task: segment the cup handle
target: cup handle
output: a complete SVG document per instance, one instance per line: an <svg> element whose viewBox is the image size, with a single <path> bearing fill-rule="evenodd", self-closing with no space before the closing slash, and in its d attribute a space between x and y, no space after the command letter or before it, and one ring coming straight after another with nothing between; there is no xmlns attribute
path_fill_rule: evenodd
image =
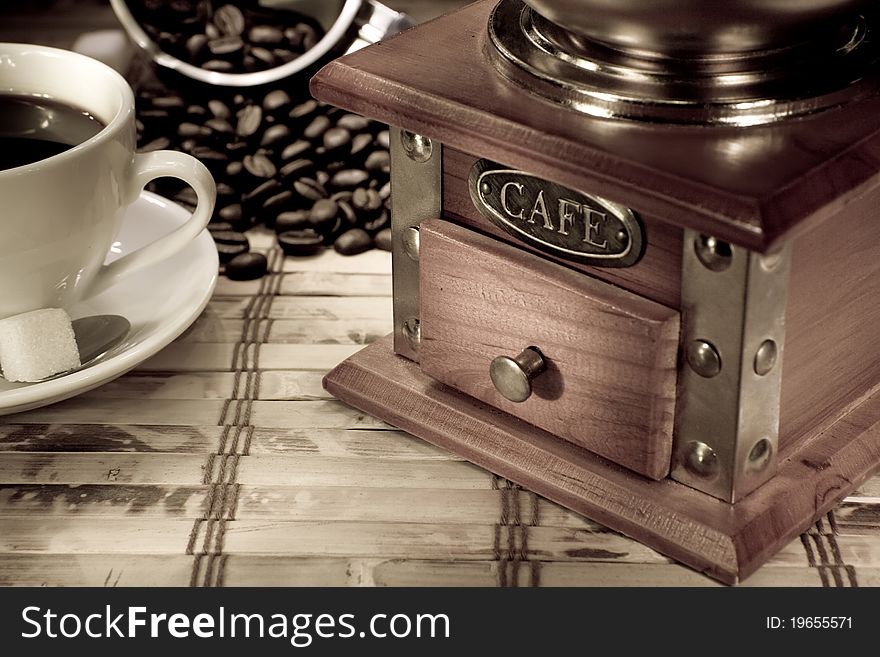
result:
<svg viewBox="0 0 880 657"><path fill-rule="evenodd" d="M177 253L199 235L209 223L216 201L216 185L212 176L205 166L192 156L176 151L161 150L148 153L135 155L132 176L128 184L126 203L132 203L138 198L147 183L156 178L166 176L178 178L191 186L197 194L197 205L190 218L179 228L149 244L101 268L89 289L90 297L109 288L122 278L134 272L162 261Z"/></svg>

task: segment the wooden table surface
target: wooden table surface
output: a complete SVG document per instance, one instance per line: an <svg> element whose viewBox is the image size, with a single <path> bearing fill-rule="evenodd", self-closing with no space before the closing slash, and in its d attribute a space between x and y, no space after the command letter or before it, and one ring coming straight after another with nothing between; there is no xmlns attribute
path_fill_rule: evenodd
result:
<svg viewBox="0 0 880 657"><path fill-rule="evenodd" d="M269 233L253 233L255 248L270 255L271 275L254 282L221 281L205 313L186 334L135 371L95 391L50 407L2 419L0 430L0 585L174 586L369 585L582 586L615 585L716 585L710 580L633 541L331 399L320 387L323 373L368 342L391 331L390 254L376 251L347 259L331 252L309 259L282 258ZM880 586L880 478L874 478L744 583L753 586ZM74 19L18 12L0 20L0 39L14 28L17 38L69 46L71 30L106 23L106 8L84 3L94 13ZM461 3L416 1L387 4L406 8L422 18Z"/></svg>

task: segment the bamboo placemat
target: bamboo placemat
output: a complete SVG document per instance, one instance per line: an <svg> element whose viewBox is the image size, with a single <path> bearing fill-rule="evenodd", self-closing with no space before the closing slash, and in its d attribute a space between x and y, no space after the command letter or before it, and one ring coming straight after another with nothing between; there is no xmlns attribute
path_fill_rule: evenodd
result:
<svg viewBox="0 0 880 657"><path fill-rule="evenodd" d="M331 399L321 388L322 374L366 343L391 331L390 256L377 251L346 259L332 252L310 259L284 259L267 233L251 240L270 257L272 274L257 282L231 282L223 277L205 313L187 333L137 370L89 394L43 409L6 418L0 429L0 585L173 586L372 585L583 586L612 585L715 585L712 581L639 544ZM746 581L746 585L866 586L880 583L880 478L875 478Z"/></svg>

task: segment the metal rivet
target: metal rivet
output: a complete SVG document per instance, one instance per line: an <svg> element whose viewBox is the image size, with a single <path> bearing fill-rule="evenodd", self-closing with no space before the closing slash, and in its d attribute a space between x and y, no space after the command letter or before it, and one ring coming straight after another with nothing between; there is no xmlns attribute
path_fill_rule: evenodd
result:
<svg viewBox="0 0 880 657"><path fill-rule="evenodd" d="M700 235L695 238L694 245L695 252L699 260L704 266L712 271L719 272L727 269L731 265L733 252L730 244L711 236Z"/></svg>
<svg viewBox="0 0 880 657"><path fill-rule="evenodd" d="M420 163L424 163L431 159L433 152L433 144L431 140L423 136L405 130L401 132L401 140L404 151L411 160Z"/></svg>
<svg viewBox="0 0 880 657"><path fill-rule="evenodd" d="M718 473L720 468L716 452L705 443L697 441L692 441L686 445L687 454L686 452L685 466L694 475L705 478L715 477Z"/></svg>
<svg viewBox="0 0 880 657"><path fill-rule="evenodd" d="M754 361L754 370L757 375L764 376L772 370L777 360L777 346L774 340L766 340L761 344L756 353Z"/></svg>
<svg viewBox="0 0 880 657"><path fill-rule="evenodd" d="M404 252L415 262L419 262L420 246L420 231L418 226L411 226L403 229L401 236L401 240Z"/></svg>
<svg viewBox="0 0 880 657"><path fill-rule="evenodd" d="M715 376L721 372L721 359L715 347L709 342L702 340L694 340L688 347L686 355L687 361L690 367L699 375L706 378L710 378Z"/></svg>
<svg viewBox="0 0 880 657"><path fill-rule="evenodd" d="M773 451L773 446L770 440L766 438L761 438L752 447L748 455L748 469L755 471L760 471L765 469L770 462Z"/></svg>
<svg viewBox="0 0 880 657"><path fill-rule="evenodd" d="M420 320L417 318L409 318L404 322L403 329L404 335L412 349L416 352L419 348L421 339L420 330Z"/></svg>
<svg viewBox="0 0 880 657"><path fill-rule="evenodd" d="M771 272L778 266L782 259L783 253L782 249L777 251L764 254L759 257L759 261L761 266L764 271Z"/></svg>
<svg viewBox="0 0 880 657"><path fill-rule="evenodd" d="M483 182L480 187L481 193L485 195L489 194L491 191L491 187L488 183L484 182Z"/></svg>

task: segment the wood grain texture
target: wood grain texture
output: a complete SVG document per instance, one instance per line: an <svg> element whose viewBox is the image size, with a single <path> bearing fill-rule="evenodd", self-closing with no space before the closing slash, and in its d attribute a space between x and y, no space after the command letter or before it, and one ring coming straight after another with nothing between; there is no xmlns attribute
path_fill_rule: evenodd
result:
<svg viewBox="0 0 880 657"><path fill-rule="evenodd" d="M833 217L849 202L880 185L880 97L869 97L842 108L779 124L748 127L687 127L604 119L560 108L506 80L486 57L488 16L497 0L481 0L459 11L329 64L312 81L312 93L321 100L439 140L443 143L634 208L651 224L658 220L697 230L758 250L765 250L781 239ZM435 65L440 56L444 66Z"/></svg>
<svg viewBox="0 0 880 657"><path fill-rule="evenodd" d="M421 224L421 367L432 377L526 421L656 480L669 472L674 417L679 313L619 288L562 267L446 221L431 220ZM500 355L515 356L528 346L536 346L545 357L548 369L534 380L532 397L521 403L509 402L494 387L488 374L492 360Z"/></svg>
<svg viewBox="0 0 880 657"><path fill-rule="evenodd" d="M780 417L780 450L784 454L796 449L812 432L833 422L853 404L858 402L880 379L880 248L879 193L872 193L851 204L832 222L828 222L794 241L787 306Z"/></svg>
<svg viewBox="0 0 880 657"><path fill-rule="evenodd" d="M682 229L668 224L658 222L645 227L647 247L641 260L634 266L622 268L596 267L566 260L538 250L525 242L515 239L508 233L481 215L471 199L468 187L468 176L471 168L478 158L450 148L445 148L443 154L443 217L460 224L466 225L515 245L519 248L537 254L571 268L583 271L594 277L623 287L671 308L680 308Z"/></svg>
<svg viewBox="0 0 880 657"><path fill-rule="evenodd" d="M431 380L416 364L393 355L389 337L362 350L328 375L324 384L336 396L399 427L530 488L563 505L626 534L721 581L732 583L746 577L865 481L880 462L880 391L876 391L825 431L811 436L796 455L781 462L776 478L733 506L669 480L649 481L555 437Z"/></svg>

